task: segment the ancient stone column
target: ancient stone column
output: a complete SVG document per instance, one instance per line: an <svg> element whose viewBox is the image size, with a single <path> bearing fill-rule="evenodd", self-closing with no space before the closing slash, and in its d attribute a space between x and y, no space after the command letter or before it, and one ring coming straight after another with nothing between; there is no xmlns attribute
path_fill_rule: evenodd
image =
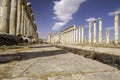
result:
<svg viewBox="0 0 120 80"><path fill-rule="evenodd" d="M108 30L106 30L106 43L109 44L110 42L110 31Z"/></svg>
<svg viewBox="0 0 120 80"><path fill-rule="evenodd" d="M64 34L64 39L66 45L66 31Z"/></svg>
<svg viewBox="0 0 120 80"><path fill-rule="evenodd" d="M64 38L64 34L62 32L62 45L64 42L63 43L64 39L63 41Z"/></svg>
<svg viewBox="0 0 120 80"><path fill-rule="evenodd" d="M68 43L70 44L71 37L70 36L70 30L68 33Z"/></svg>
<svg viewBox="0 0 120 80"><path fill-rule="evenodd" d="M73 31L73 44L75 44L75 28Z"/></svg>
<svg viewBox="0 0 120 80"><path fill-rule="evenodd" d="M17 15L16 17L17 13L17 1L19 0L11 0L11 4L10 15L10 21L9 30L9 34L14 35L16 34L16 27L17 23L16 25L17 21Z"/></svg>
<svg viewBox="0 0 120 80"><path fill-rule="evenodd" d="M115 12L114 15L114 34L115 40L115 44L118 44L119 36L119 21L118 12Z"/></svg>
<svg viewBox="0 0 120 80"><path fill-rule="evenodd" d="M67 32L67 45L69 42L69 32Z"/></svg>
<svg viewBox="0 0 120 80"><path fill-rule="evenodd" d="M70 31L70 44L72 44L72 31Z"/></svg>
<svg viewBox="0 0 120 80"><path fill-rule="evenodd" d="M73 45L74 41L74 30L72 30L71 33L71 38L72 38L71 42Z"/></svg>
<svg viewBox="0 0 120 80"><path fill-rule="evenodd" d="M22 10L21 12L22 8L22 5L21 0L18 0L17 7L17 24L16 31L16 35L19 35L20 34L21 24L21 16L22 12L21 14Z"/></svg>
<svg viewBox="0 0 120 80"><path fill-rule="evenodd" d="M48 33L48 43L51 43L51 33Z"/></svg>
<svg viewBox="0 0 120 80"><path fill-rule="evenodd" d="M75 33L76 35L76 30L74 28L74 45L76 40L76 36Z"/></svg>
<svg viewBox="0 0 120 80"><path fill-rule="evenodd" d="M78 27L76 30L76 44L78 44L79 35L78 34Z"/></svg>
<svg viewBox="0 0 120 80"><path fill-rule="evenodd" d="M28 37L30 33L29 29L30 27L30 20L28 18L27 24L27 28L26 32L27 36Z"/></svg>
<svg viewBox="0 0 120 80"><path fill-rule="evenodd" d="M87 23L89 24L89 40L88 40L90 44L92 41L92 22Z"/></svg>
<svg viewBox="0 0 120 80"><path fill-rule="evenodd" d="M99 42L101 45L102 41L102 18L98 18L99 22Z"/></svg>
<svg viewBox="0 0 120 80"><path fill-rule="evenodd" d="M66 42L66 33L64 33L64 45Z"/></svg>
<svg viewBox="0 0 120 80"><path fill-rule="evenodd" d="M82 26L81 30L82 28L82 35L81 42L84 43L84 26Z"/></svg>
<svg viewBox="0 0 120 80"><path fill-rule="evenodd" d="M79 29L79 44L81 41L81 27L77 28Z"/></svg>
<svg viewBox="0 0 120 80"><path fill-rule="evenodd" d="M71 37L70 36L70 30L68 33L68 44L70 44Z"/></svg>
<svg viewBox="0 0 120 80"><path fill-rule="evenodd" d="M20 30L20 34L23 35L23 26L24 26L24 13L25 13L25 10L24 10L24 4L22 3L22 14L21 14L21 29ZM30 29L31 34L32 34L31 29ZM31 24L33 24L31 23ZM31 26L33 26L31 25ZM32 36L32 35L31 36Z"/></svg>
<svg viewBox="0 0 120 80"><path fill-rule="evenodd" d="M10 0L1 0L1 11L0 24L0 33L8 33L9 31L9 23L8 25L9 21L9 15L10 17L9 12L10 8L9 10L10 4Z"/></svg>
<svg viewBox="0 0 120 80"><path fill-rule="evenodd" d="M63 45L65 42L65 34L63 32Z"/></svg>
<svg viewBox="0 0 120 80"><path fill-rule="evenodd" d="M93 43L96 43L96 20L93 21L94 29L94 34L93 39Z"/></svg>
<svg viewBox="0 0 120 80"><path fill-rule="evenodd" d="M27 13L25 11L24 18L24 22L23 31L23 35L26 36L26 32L27 22ZM33 34L34 36L34 32L33 30Z"/></svg>

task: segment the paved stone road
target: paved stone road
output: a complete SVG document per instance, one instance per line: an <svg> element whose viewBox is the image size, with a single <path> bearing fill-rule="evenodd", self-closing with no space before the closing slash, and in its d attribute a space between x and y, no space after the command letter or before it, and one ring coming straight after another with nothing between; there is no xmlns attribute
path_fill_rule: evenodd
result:
<svg viewBox="0 0 120 80"><path fill-rule="evenodd" d="M6 69L3 71L8 70L7 73L10 75L6 77L5 76L3 80L120 80L120 71L117 69L101 63L90 59L85 58L81 56L68 52L62 50L58 48L52 47L48 45L44 44L43 45L39 44L41 45L36 45L32 46L28 49L27 50L23 50L19 51L18 55L16 56L21 56L20 57L19 61L15 61L8 63L4 64L0 64L0 69L9 65L12 65L8 68L10 69ZM15 56L17 55L13 55Z"/></svg>
<svg viewBox="0 0 120 80"><path fill-rule="evenodd" d="M103 53L116 55L119 56L120 56L120 49L118 48L110 48L100 47L88 46L74 45L70 45L58 44L60 46L70 47L80 49L91 51Z"/></svg>

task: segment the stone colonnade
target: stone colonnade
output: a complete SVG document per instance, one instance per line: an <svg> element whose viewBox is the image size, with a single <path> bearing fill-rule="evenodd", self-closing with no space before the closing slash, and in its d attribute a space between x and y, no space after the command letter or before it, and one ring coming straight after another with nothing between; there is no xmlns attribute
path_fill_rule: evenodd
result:
<svg viewBox="0 0 120 80"><path fill-rule="evenodd" d="M88 41L85 35L85 30L84 26L78 27L77 27L74 25L71 26L61 31L61 34L59 34L60 39L59 37L59 39L60 43L65 44L82 44L86 43L93 44L102 44L107 43L105 44L110 44L110 31L108 28L106 31L106 39L103 40L103 33L102 26L103 28L102 21L103 19L102 18L98 18L99 28L98 26L99 30L97 35L97 20L89 21L88 24ZM114 41L112 41L116 44L120 43L119 42L119 21L118 12L115 12L114 15ZM97 41L97 37L98 35L98 39ZM93 32L92 30L93 27Z"/></svg>
<svg viewBox="0 0 120 80"><path fill-rule="evenodd" d="M59 34L57 33L53 34L54 35L50 34L49 37L50 43L59 43Z"/></svg>
<svg viewBox="0 0 120 80"><path fill-rule="evenodd" d="M24 37L33 37L34 39L38 37L37 28L34 18L33 11L32 13L32 8L30 3L29 0L0 0L0 33L3 34L16 35L16 36L20 35Z"/></svg>
<svg viewBox="0 0 120 80"><path fill-rule="evenodd" d="M62 31L61 32L61 43L64 44L77 44L78 42L79 36L76 35L79 35L78 31L79 33L79 29L74 25L73 25L68 28Z"/></svg>

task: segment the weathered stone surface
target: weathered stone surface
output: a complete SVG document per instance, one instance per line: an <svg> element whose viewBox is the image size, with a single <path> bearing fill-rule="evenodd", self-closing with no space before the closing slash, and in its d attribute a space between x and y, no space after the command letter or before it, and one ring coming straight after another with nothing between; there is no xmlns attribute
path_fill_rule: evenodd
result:
<svg viewBox="0 0 120 80"><path fill-rule="evenodd" d="M49 77L48 80L119 80L120 76L119 78L120 72L104 72L98 73L100 72L96 73L87 73L89 74L85 73L84 75L80 74L74 74L67 76L59 76ZM113 74L116 74L114 77Z"/></svg>
<svg viewBox="0 0 120 80"><path fill-rule="evenodd" d="M119 54L120 50L120 49L112 48L106 48L98 47L86 46L82 46L78 45L80 46L70 45L64 45L60 44L62 45L56 45L56 47L59 47L70 52L73 52L75 54L81 55L87 58L88 58L99 61L103 63L107 64L111 66L118 67L116 68L120 69L120 52Z"/></svg>
<svg viewBox="0 0 120 80"><path fill-rule="evenodd" d="M4 80L42 80L40 79L47 80L119 80L120 78L119 73L120 75L120 71L117 69L107 65L101 63L90 59L88 59L78 55L65 51L58 48L52 47L48 45L38 45L34 46L35 45L31 46L31 50L24 50L20 53L18 54L22 55L22 56L21 60L16 63L12 69L7 72L12 75L8 78L4 78Z"/></svg>
<svg viewBox="0 0 120 80"><path fill-rule="evenodd" d="M27 77L18 77L20 78L8 79L2 79L5 80L44 80L42 79L33 78Z"/></svg>

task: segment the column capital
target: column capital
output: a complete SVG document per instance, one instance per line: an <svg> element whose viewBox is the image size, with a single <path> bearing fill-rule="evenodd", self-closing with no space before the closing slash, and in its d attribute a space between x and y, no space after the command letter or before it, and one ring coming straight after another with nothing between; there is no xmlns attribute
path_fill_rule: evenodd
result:
<svg viewBox="0 0 120 80"><path fill-rule="evenodd" d="M120 14L116 11L115 13L114 11L114 15L117 16Z"/></svg>
<svg viewBox="0 0 120 80"><path fill-rule="evenodd" d="M96 23L96 20L93 20L94 23Z"/></svg>
<svg viewBox="0 0 120 80"><path fill-rule="evenodd" d="M102 18L98 18L98 20L102 20Z"/></svg>

